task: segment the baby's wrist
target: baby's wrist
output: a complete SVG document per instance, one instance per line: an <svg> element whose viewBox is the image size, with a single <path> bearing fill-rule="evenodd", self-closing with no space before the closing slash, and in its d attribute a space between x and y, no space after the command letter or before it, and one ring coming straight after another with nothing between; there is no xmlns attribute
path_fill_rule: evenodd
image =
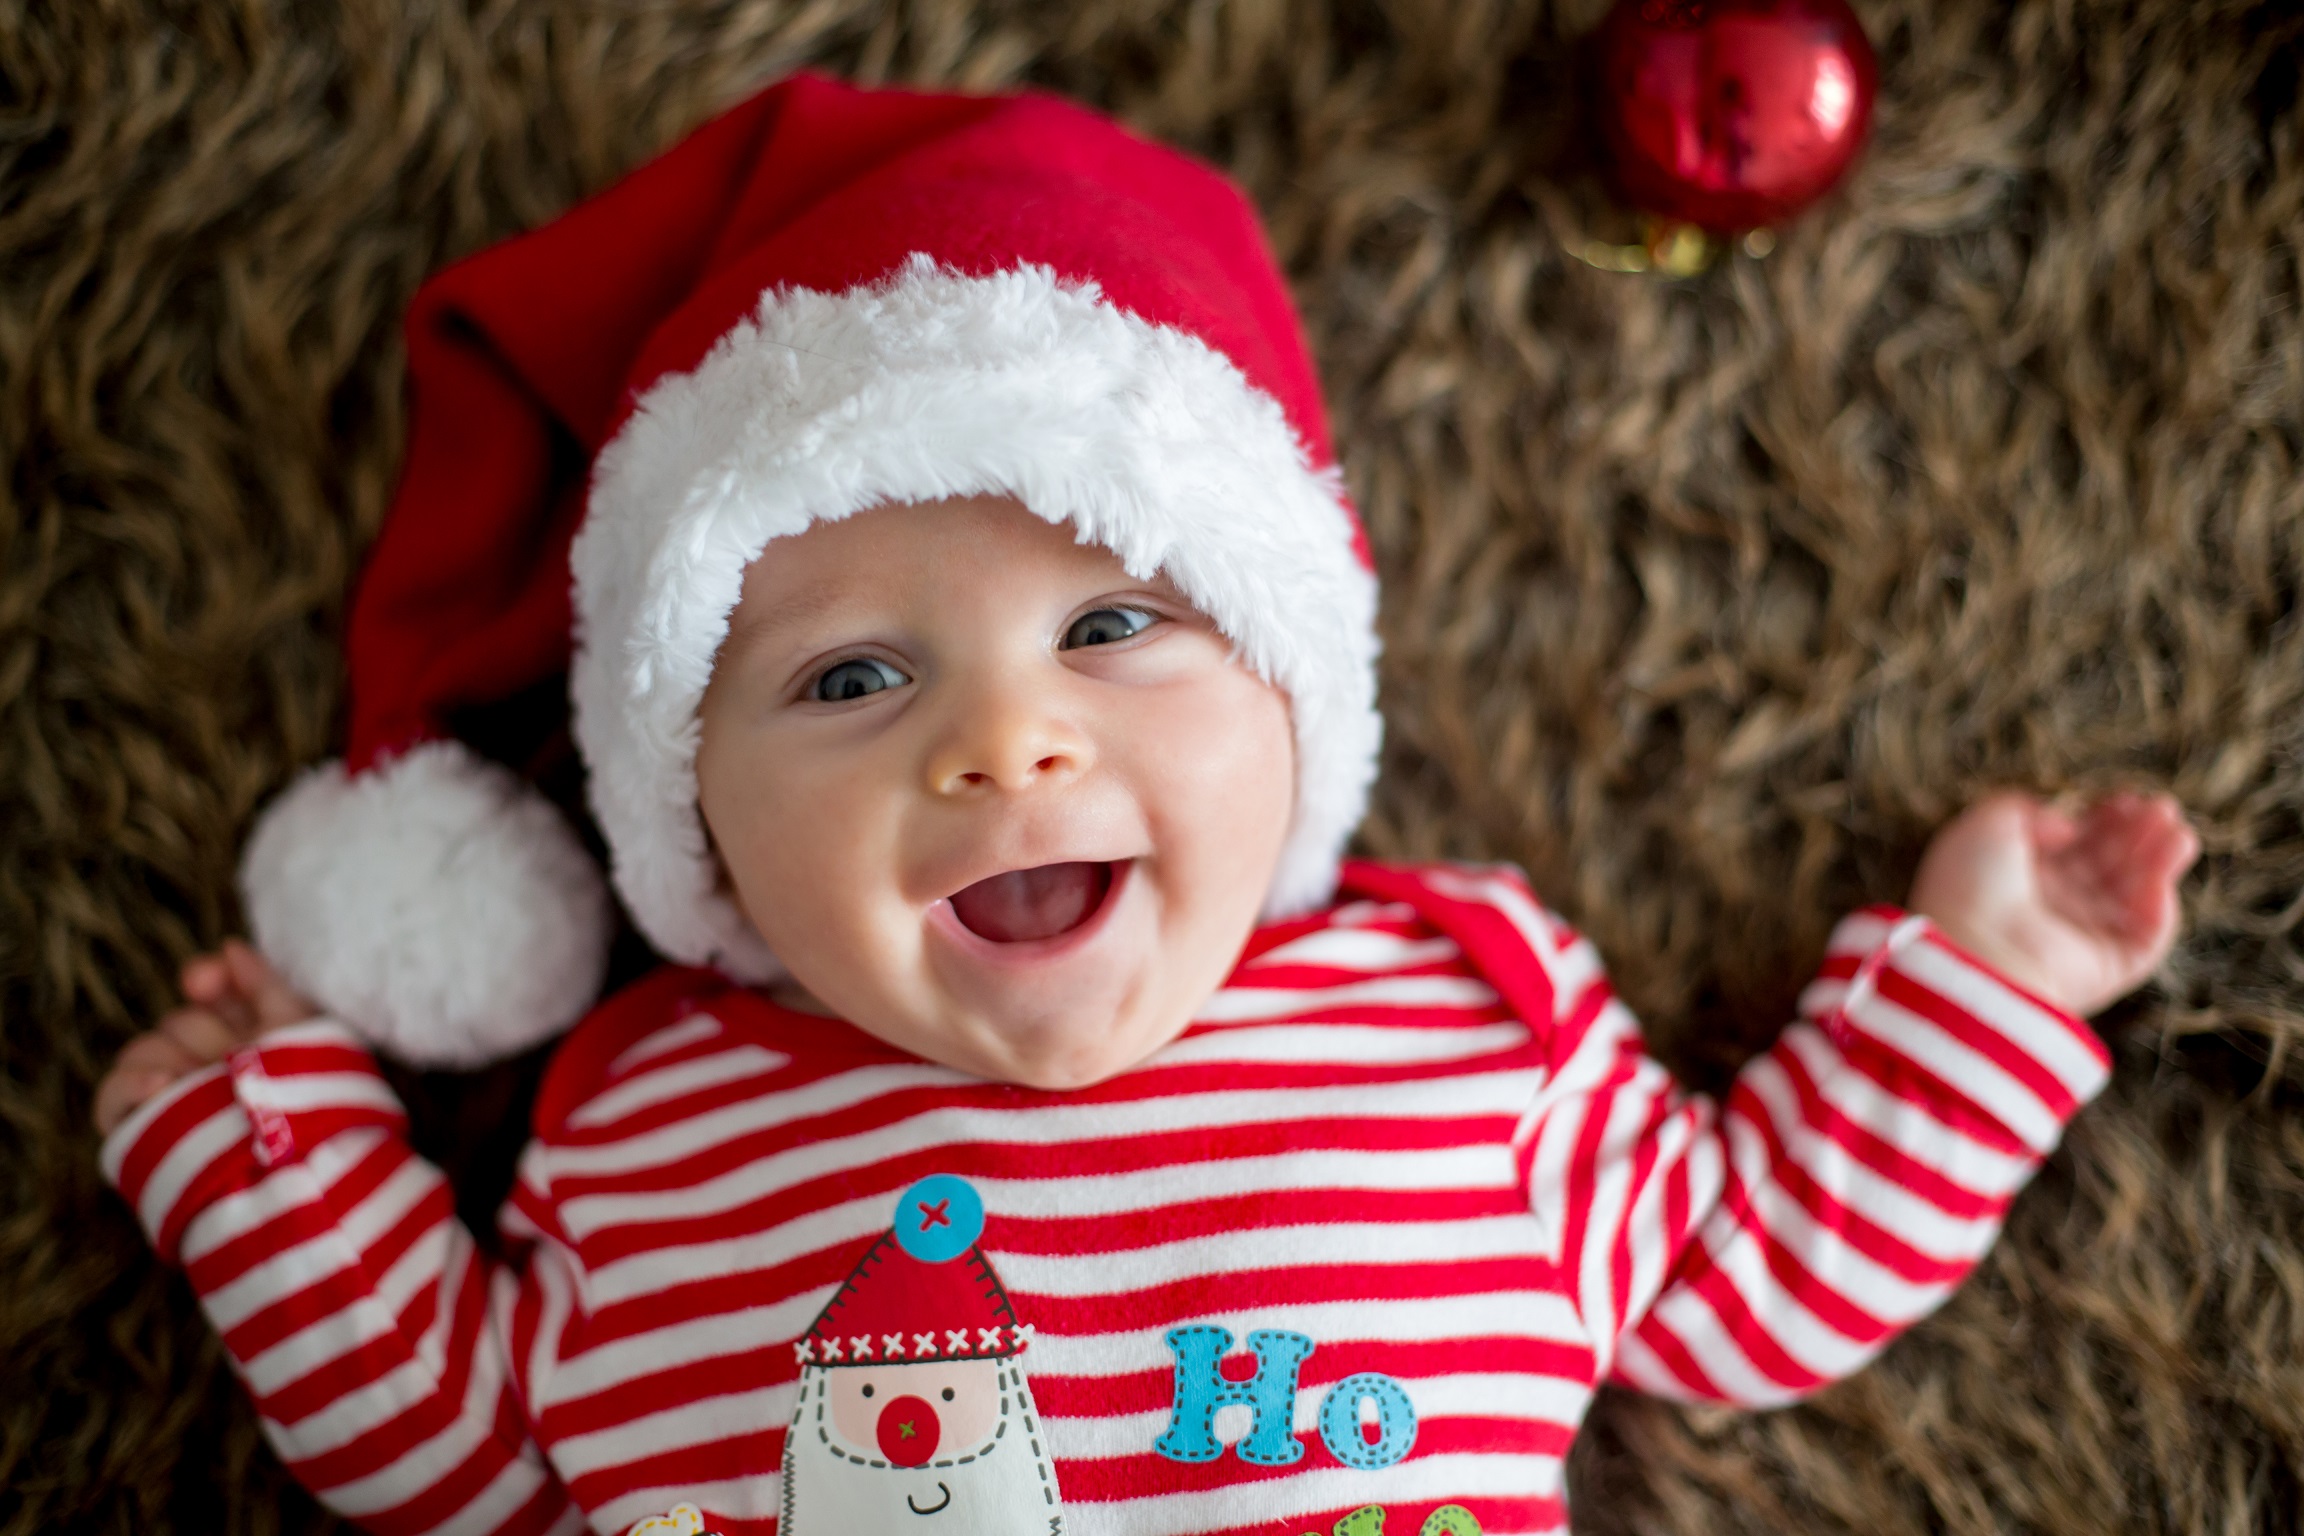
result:
<svg viewBox="0 0 2304 1536"><path fill-rule="evenodd" d="M2006 924L1981 924L1958 913L1944 914L1915 905L1911 910L1928 919L1941 937L1956 949L2000 978L2061 1012L2078 1017L2082 1012L2074 1006L2069 985L2056 969L2020 943L2005 938Z"/></svg>

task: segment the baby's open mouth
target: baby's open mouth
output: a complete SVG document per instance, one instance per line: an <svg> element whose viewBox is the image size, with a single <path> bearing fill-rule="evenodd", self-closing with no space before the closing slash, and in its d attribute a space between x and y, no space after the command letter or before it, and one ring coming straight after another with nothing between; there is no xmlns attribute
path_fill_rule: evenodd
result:
<svg viewBox="0 0 2304 1536"><path fill-rule="evenodd" d="M1017 943L1052 938L1078 927L1100 908L1114 881L1114 865L1108 862L1067 862L1005 872L971 884L949 897L952 912L964 927L981 938L1000 943Z"/></svg>

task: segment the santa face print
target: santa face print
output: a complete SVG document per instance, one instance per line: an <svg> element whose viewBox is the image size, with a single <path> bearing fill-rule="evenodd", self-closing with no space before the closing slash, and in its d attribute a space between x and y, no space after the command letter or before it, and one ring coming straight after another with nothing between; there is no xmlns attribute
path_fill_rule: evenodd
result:
<svg viewBox="0 0 2304 1536"><path fill-rule="evenodd" d="M981 1077L1045 1088L1078 1087L1124 1071L1176 1037L1233 965L1272 880L1294 808L1295 762L1288 700L1236 659L1231 643L1162 580L1133 578L1114 554L1008 500L981 499L875 509L773 541L749 569L700 712L699 802L738 904L795 979L794 1005L835 1013L890 1044Z"/></svg>
<svg viewBox="0 0 2304 1536"><path fill-rule="evenodd" d="M1000 1361L982 1360L848 1367L827 1372L824 1391L828 1400L829 1437L841 1449L865 1459L881 1457L900 1467L916 1467L971 1446L979 1453L991 1449L985 1439L1000 1419L1003 1383Z"/></svg>
<svg viewBox="0 0 2304 1536"><path fill-rule="evenodd" d="M937 1378L937 1366L816 1368L806 1372L784 1459L785 1499L781 1536L876 1536L880 1533L920 1532L946 1536L1045 1536L1063 1529L1053 1478L1021 1370L1010 1360L985 1360L949 1404L919 1394ZM882 1390L904 1393L873 1411Z"/></svg>

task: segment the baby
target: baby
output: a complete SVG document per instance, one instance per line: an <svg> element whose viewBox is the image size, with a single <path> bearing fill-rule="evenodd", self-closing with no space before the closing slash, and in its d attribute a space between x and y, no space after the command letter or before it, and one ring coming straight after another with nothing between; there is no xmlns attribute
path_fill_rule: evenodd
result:
<svg viewBox="0 0 2304 1536"><path fill-rule="evenodd" d="M1581 941L1507 869L1339 863L1374 763L1372 584L1292 315L1245 203L1214 173L1058 102L864 93L805 77L767 91L557 224L441 274L410 318L415 424L404 485L364 578L351 632L352 750L266 811L243 872L258 949L235 943L184 968L187 1005L127 1048L97 1097L106 1170L201 1296L285 1461L326 1503L373 1531L1499 1536L1564 1529L1563 1457L1600 1381L1726 1404L1778 1404L1852 1372L1953 1290L2107 1066L2083 1017L2139 985L2168 950L2195 841L2170 800L2119 795L2069 815L2014 793L1982 801L1936 835L1908 901L1845 918L1795 1021L1718 1106L1673 1087ZM495 1259L464 1230L369 1053L469 1064L548 1038L584 1013L548 1067ZM452 737L474 710L534 696L568 668L575 742L624 910L671 964L595 1007L609 910L587 855L545 802Z"/></svg>

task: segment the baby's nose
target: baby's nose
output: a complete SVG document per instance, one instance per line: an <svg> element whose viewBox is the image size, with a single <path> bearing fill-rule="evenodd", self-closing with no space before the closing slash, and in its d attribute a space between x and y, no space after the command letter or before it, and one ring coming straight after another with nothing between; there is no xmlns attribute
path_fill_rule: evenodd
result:
<svg viewBox="0 0 2304 1536"><path fill-rule="evenodd" d="M1078 778L1092 767L1096 754L1089 735L1050 699L1024 682L1001 679L955 690L947 702L948 711L924 764L930 791L941 796L969 795L987 790L1013 792Z"/></svg>
<svg viewBox="0 0 2304 1536"><path fill-rule="evenodd" d="M901 1467L917 1467L926 1464L934 1454L940 1438L940 1425L934 1409L924 1400L916 1396L907 1395L893 1399L882 1409L877 1426L879 1448L892 1464Z"/></svg>

